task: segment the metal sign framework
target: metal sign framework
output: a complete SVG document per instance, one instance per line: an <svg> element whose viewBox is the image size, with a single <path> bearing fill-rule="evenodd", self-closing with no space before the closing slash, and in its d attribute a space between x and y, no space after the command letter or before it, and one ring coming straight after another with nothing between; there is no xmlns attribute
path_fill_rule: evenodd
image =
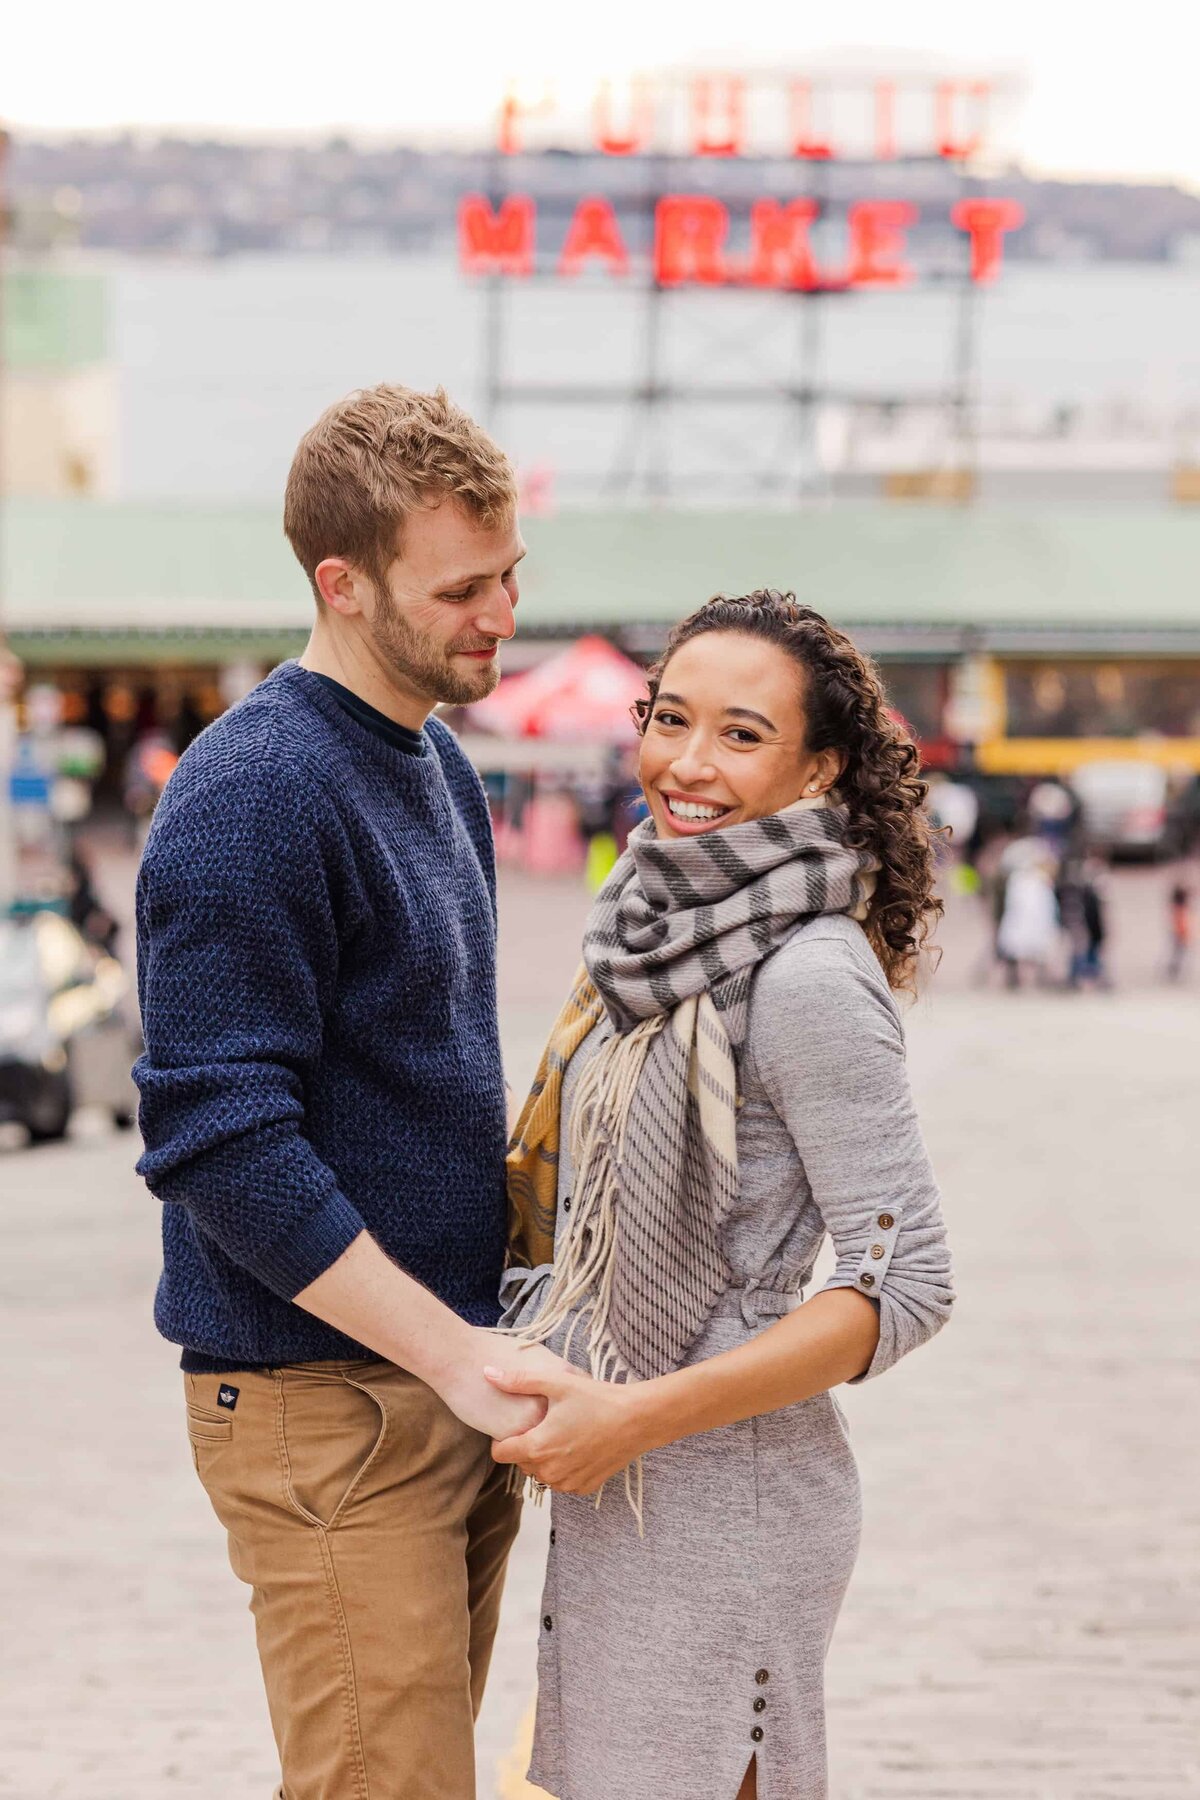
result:
<svg viewBox="0 0 1200 1800"><path fill-rule="evenodd" d="M831 403L893 415L922 412L942 425L938 491L958 500L972 497L976 477L981 293L973 258L976 244L963 236L958 267L938 282L951 290L954 303L945 380L931 388L841 386L825 370L828 308L858 303L845 282L775 288L764 302L777 316L780 349L765 355L761 337L748 345L743 328L731 333L725 301L729 286L684 286L661 280L657 257L620 275L622 291L637 293L636 366L626 380L544 380L522 371L514 326L523 295L546 285L567 286L560 271L533 258L519 282L497 270L484 277L482 367L485 413L494 431L510 435L521 408L618 409L623 425L608 466L589 472L586 498L648 503L702 498L740 486L743 494L777 503L819 496L828 489L816 443L818 411ZM985 147L982 131L950 145L908 149L889 141L888 168L946 172L961 204L980 191L977 163ZM684 424L694 441L704 430L704 413L733 420L748 407L766 408L774 429L735 438L723 424L708 434L719 441L712 469L681 479L670 450L672 432ZM619 153L637 160L646 177L634 206L645 222L653 219L659 203L696 170L696 146L646 150L628 140ZM833 152L827 141L795 148L796 185L783 199L808 199L821 219L830 217ZM487 199L497 217L513 196L514 153L519 150L511 107L502 116L501 137L489 160ZM686 303L692 323L700 309L706 317L690 371L672 373L665 354L679 304ZM945 93L930 86L945 140ZM738 155L740 146L730 141L708 155ZM812 83L804 82L806 107L813 105Z"/></svg>

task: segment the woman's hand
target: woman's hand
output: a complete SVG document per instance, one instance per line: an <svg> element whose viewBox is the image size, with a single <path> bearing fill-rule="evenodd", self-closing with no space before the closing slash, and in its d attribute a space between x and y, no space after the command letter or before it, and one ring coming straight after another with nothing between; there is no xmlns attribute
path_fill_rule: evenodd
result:
<svg viewBox="0 0 1200 1800"><path fill-rule="evenodd" d="M464 1423L494 1439L499 1436L509 1439L534 1427L545 1415L546 1407L544 1379L552 1379L569 1365L543 1345L522 1345L507 1334L480 1327L466 1327L463 1343L445 1380L437 1384L437 1392ZM529 1385L504 1393L484 1376L485 1365L520 1372L531 1380Z"/></svg>
<svg viewBox="0 0 1200 1800"><path fill-rule="evenodd" d="M620 1384L598 1381L564 1363L553 1374L541 1369L501 1369L493 1363L483 1371L493 1387L510 1396L543 1394L549 1403L544 1419L530 1430L493 1443L492 1454L495 1462L512 1464L559 1492L583 1495L594 1493L643 1452L638 1414L639 1384Z"/></svg>

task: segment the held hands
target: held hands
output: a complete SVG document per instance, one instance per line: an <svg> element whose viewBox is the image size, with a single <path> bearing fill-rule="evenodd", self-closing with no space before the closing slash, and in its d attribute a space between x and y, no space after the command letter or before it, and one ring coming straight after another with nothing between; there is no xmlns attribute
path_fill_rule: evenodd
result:
<svg viewBox="0 0 1200 1800"><path fill-rule="evenodd" d="M543 1396L548 1403L539 1424L493 1443L492 1454L495 1462L515 1465L525 1473L561 1492L582 1495L594 1493L648 1447L639 1428L640 1384L621 1385L597 1380L557 1358L552 1372L520 1364L503 1369L495 1357L482 1372L495 1390L508 1396Z"/></svg>
<svg viewBox="0 0 1200 1800"><path fill-rule="evenodd" d="M545 1383L568 1365L542 1345L521 1345L505 1334L471 1326L464 1353L456 1356L453 1370L438 1392L461 1421L491 1438L510 1438L528 1431L542 1420L546 1412ZM522 1371L531 1384L506 1394L484 1376L485 1365L507 1371Z"/></svg>

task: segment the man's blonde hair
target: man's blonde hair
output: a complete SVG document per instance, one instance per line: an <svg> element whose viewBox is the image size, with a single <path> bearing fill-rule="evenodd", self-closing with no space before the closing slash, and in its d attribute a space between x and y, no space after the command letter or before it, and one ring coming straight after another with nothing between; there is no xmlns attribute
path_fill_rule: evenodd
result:
<svg viewBox="0 0 1200 1800"><path fill-rule="evenodd" d="M485 526L502 523L516 510L517 490L513 469L506 456L480 426L450 400L441 386L428 394L397 385L385 384L355 391L326 410L301 440L287 476L283 529L320 602L314 576L317 565L327 557L343 557L379 584L401 548L404 530L413 515L451 495Z"/></svg>

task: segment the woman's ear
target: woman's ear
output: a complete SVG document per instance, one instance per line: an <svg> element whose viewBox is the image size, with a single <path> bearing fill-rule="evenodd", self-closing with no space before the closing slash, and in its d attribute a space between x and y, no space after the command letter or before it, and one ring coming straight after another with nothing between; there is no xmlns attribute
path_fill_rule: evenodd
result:
<svg viewBox="0 0 1200 1800"><path fill-rule="evenodd" d="M828 793L837 783L844 771L846 761L845 752L830 748L818 753L804 790L805 796L813 798Z"/></svg>

